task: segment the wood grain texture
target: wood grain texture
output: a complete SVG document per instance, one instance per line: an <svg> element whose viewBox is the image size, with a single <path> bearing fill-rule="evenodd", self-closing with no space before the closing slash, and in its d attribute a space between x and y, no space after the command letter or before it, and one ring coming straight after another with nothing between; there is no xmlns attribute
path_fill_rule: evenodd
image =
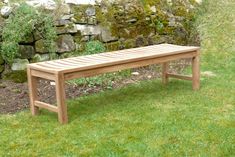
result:
<svg viewBox="0 0 235 157"><path fill-rule="evenodd" d="M199 90L200 86L200 55L199 57L200 52L198 51L197 50L198 55L196 55L196 56L192 58L192 74L193 80L192 78L193 83L192 81L193 90Z"/></svg>
<svg viewBox="0 0 235 157"><path fill-rule="evenodd" d="M46 109L53 112L58 112L58 107L42 102L38 101L35 101L35 106Z"/></svg>
<svg viewBox="0 0 235 157"><path fill-rule="evenodd" d="M32 115L38 115L39 113L39 109L36 105L35 107L35 102L38 98L37 93L37 84L38 78L34 76L32 76L31 71L32 70L28 67L27 66L27 70L28 84L29 93L30 103L30 107Z"/></svg>
<svg viewBox="0 0 235 157"><path fill-rule="evenodd" d="M170 77L187 80L192 80L192 85L194 90L198 90L200 86L200 61L199 57L200 53L198 47L184 46L180 46L168 44L163 44L159 45L156 45L138 48L124 50L97 54L70 58L43 62L31 64L28 65L28 81L31 109L32 115L37 115L40 107L58 113L58 119L61 124L66 124L68 121L67 108L65 94L65 81L73 79L92 76L109 72L113 72L126 69L135 68L149 65L162 63L162 80L165 85L168 81ZM51 80L55 80L57 107L37 100L37 82L38 78L42 78ZM173 74L168 73L168 63L171 61L185 58L192 58L192 77Z"/></svg>
<svg viewBox="0 0 235 157"><path fill-rule="evenodd" d="M169 67L168 63L169 64L168 62L164 62L162 65L162 83L166 85L168 83L169 79L167 74L168 70L168 65Z"/></svg>
<svg viewBox="0 0 235 157"><path fill-rule="evenodd" d="M179 54L168 56L155 58L153 59L148 59L137 61L131 62L115 65L107 66L96 68L91 69L87 70L81 70L69 72L64 74L65 76L65 80L69 80L77 78L87 77L94 76L100 74L122 70L133 68L141 67L149 65L154 64L160 63L167 62L178 59L183 58L191 58L196 55L196 52L188 52L190 53Z"/></svg>
<svg viewBox="0 0 235 157"><path fill-rule="evenodd" d="M61 124L66 124L68 122L67 109L67 105L65 103L65 98L66 100L65 93L65 84L64 75L62 73L58 73L56 76L55 82L56 84L56 96L58 111L58 119Z"/></svg>
<svg viewBox="0 0 235 157"><path fill-rule="evenodd" d="M36 76L34 77L42 78L50 80L55 80L55 75L53 73L43 72L45 71L40 71L32 69L31 72L31 76Z"/></svg>
<svg viewBox="0 0 235 157"><path fill-rule="evenodd" d="M170 77L179 79L192 81L192 77L191 76L181 75L169 73L167 73L167 76Z"/></svg>
<svg viewBox="0 0 235 157"><path fill-rule="evenodd" d="M131 62L159 57L170 55L181 54L181 53L197 51L199 49L198 47L184 46L180 46L168 44L159 44L161 45L156 45L138 48L117 51L105 53L96 54L92 55L82 56L65 59L37 63L31 64L30 65L32 69L40 70L41 69L45 71L56 72L60 71L61 72L65 73L74 71L85 70L101 67L117 64L121 64ZM71 61L70 60L76 61L66 66L62 66L67 64L61 62L63 62L63 61L67 62Z"/></svg>

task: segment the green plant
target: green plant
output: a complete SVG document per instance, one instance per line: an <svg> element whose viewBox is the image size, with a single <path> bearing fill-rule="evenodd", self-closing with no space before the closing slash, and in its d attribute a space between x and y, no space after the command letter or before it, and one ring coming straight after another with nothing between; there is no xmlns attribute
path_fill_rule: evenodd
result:
<svg viewBox="0 0 235 157"><path fill-rule="evenodd" d="M79 85L83 85L91 87L100 86L107 86L107 88L112 88L112 81L117 78L116 74L112 73L108 73L108 74L101 75L93 77L86 78L76 79L69 81L70 84ZM105 45L101 42L97 40L93 40L95 41L90 41L86 43L85 47L85 51L81 54L84 55L88 55L100 53L106 51Z"/></svg>
<svg viewBox="0 0 235 157"><path fill-rule="evenodd" d="M47 48L49 52L54 52L55 48L54 41L56 37L56 32L54 27L53 26L53 21L51 16L50 15L35 9L32 7L24 3L22 3L15 11L6 21L6 24L3 29L3 33L2 35L3 41L1 50L1 54L4 59L5 60L9 63L11 63L12 62L14 58L19 57L20 55L18 51L19 46L19 42L21 42L25 40L30 36L32 36L33 31L37 31L39 36L44 40L45 47Z"/></svg>
<svg viewBox="0 0 235 157"><path fill-rule="evenodd" d="M93 54L104 52L106 51L106 49L103 43L97 40L93 41L91 41L87 42L85 48L85 52L83 52L84 55L88 55Z"/></svg>
<svg viewBox="0 0 235 157"><path fill-rule="evenodd" d="M76 79L68 82L71 84L84 86L93 87L100 86L104 86L108 88L112 87L112 82L114 79L115 75L111 73L107 73L109 74L106 74L98 76L86 78Z"/></svg>
<svg viewBox="0 0 235 157"><path fill-rule="evenodd" d="M70 84L72 84L76 86L86 86L91 87L102 86L108 89L112 89L113 85L113 81L122 79L130 76L131 75L131 71L129 68L128 70L124 70L119 72L111 73L109 73L93 77L77 79L75 79L67 82Z"/></svg>
<svg viewBox="0 0 235 157"><path fill-rule="evenodd" d="M3 77L4 80L11 80L16 83L23 83L27 81L27 74L25 70L21 71L23 70L18 70L20 71L14 71L6 73Z"/></svg>

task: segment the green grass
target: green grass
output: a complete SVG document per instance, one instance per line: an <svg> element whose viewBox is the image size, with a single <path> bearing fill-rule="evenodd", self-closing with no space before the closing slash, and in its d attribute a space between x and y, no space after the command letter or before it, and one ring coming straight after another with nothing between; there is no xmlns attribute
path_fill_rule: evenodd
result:
<svg viewBox="0 0 235 157"><path fill-rule="evenodd" d="M86 96L73 100L68 100L68 112L70 120L68 125L62 125L58 124L56 115L43 110L39 117L32 117L28 110L12 115L0 115L0 156L93 156L148 156L204 156L206 157L235 156L235 63L234 34L235 30L230 28L234 23L234 2L231 0L225 0L222 4L219 0L215 0L206 6L206 10L199 18L201 22L198 27L203 40L202 49L202 71L211 71L217 75L214 77L208 77L202 76L201 81L201 89L196 92L192 91L190 82L184 81L180 81L172 79L168 86L163 86L159 80L145 81L138 84L115 90L103 92L90 96ZM211 28L218 28L212 32ZM219 24L223 27L214 27ZM225 38L230 39L225 43ZM226 6L226 10L221 6Z"/></svg>
<svg viewBox="0 0 235 157"><path fill-rule="evenodd" d="M68 101L69 106L70 124L62 126L58 124L55 114L44 111L39 117L31 117L28 111L22 112L16 115L1 116L0 121L1 131L0 151L0 156L9 154L9 156L74 156L78 155L89 156L181 156L231 156L235 155L234 149L235 133L235 110L234 105L235 85L232 76L223 77L222 75L214 78L205 78L202 82L202 89L198 92L193 92L189 82L177 81L173 81L166 87L162 86L159 81L151 81L108 92L100 93L96 95L85 97L75 100Z"/></svg>

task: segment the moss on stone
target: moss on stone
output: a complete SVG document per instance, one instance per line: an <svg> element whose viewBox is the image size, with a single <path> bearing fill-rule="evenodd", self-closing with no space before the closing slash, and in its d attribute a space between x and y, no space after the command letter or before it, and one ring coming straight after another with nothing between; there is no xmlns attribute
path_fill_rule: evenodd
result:
<svg viewBox="0 0 235 157"><path fill-rule="evenodd" d="M173 43L173 37L168 35L154 35L156 36L149 37L148 40L149 44L156 44L169 43Z"/></svg>
<svg viewBox="0 0 235 157"><path fill-rule="evenodd" d="M111 24L111 29L112 35L116 36L120 38L128 39L132 39L139 35L142 35L146 37L152 34L157 34L156 33L163 35L174 35L174 27L169 27L169 15L177 16L182 15L191 18L190 13L186 14L185 13L187 7L183 5L179 2L174 2L174 4L180 4L180 6L176 6L174 5L175 9L169 9L168 3L159 0L155 1L156 0L138 1L133 1L133 3L124 3L127 1L117 2L119 3L107 7L107 13L104 14L100 13L99 14L101 21L105 19ZM154 13L151 9L152 6L156 8L156 10Z"/></svg>
<svg viewBox="0 0 235 157"><path fill-rule="evenodd" d="M194 17L194 13L192 9L190 9L190 4L195 6L195 0L184 1L178 0L171 1L171 6L167 1L155 0L121 0L111 4L107 1L102 1L100 5L91 6L95 9L96 15L89 17L94 18L96 22L90 24L97 24L109 27L111 31L112 35L118 38L119 42L107 43L106 46L107 50L110 51L116 50L122 48L130 48L138 46L142 46L148 44L153 44L165 42L172 42L173 38L177 44L187 44L188 42L187 37L188 39L192 31L192 22ZM70 5L71 11L74 15L74 21L66 27L61 27L57 28L62 35L64 33L69 34L66 29L72 29L75 23L89 24L89 19L85 11L92 5ZM82 36L79 32L75 34L71 33L76 44L76 52L83 52L85 48L85 43L92 38L86 36ZM35 43L37 53L43 53L47 54L48 50L43 43L43 39L38 41L39 37L33 36L37 40ZM176 20L176 23L180 25L185 29L185 34L188 36L182 36L182 34L177 31L177 26L169 26L169 18L179 18L184 20ZM93 40L100 40L99 36L92 37ZM123 43L119 41L123 38ZM142 36L142 38L138 38L138 36ZM1 63L1 56L0 58L0 65ZM2 19L0 16L0 21ZM26 42L31 42L30 40Z"/></svg>
<svg viewBox="0 0 235 157"><path fill-rule="evenodd" d="M77 52L81 52L85 51L86 46L86 42L80 42L76 43L76 46Z"/></svg>
<svg viewBox="0 0 235 157"><path fill-rule="evenodd" d="M101 7L99 6L95 6L96 11L96 15L97 23L102 25L103 26L107 26L107 21L108 21L105 16L103 12L102 11Z"/></svg>
<svg viewBox="0 0 235 157"><path fill-rule="evenodd" d="M0 5L0 7L3 7L5 5L1 0Z"/></svg>
<svg viewBox="0 0 235 157"><path fill-rule="evenodd" d="M16 83L22 83L27 81L27 74L25 70L23 71L11 71L3 75L3 79L7 80L11 80Z"/></svg>
<svg viewBox="0 0 235 157"><path fill-rule="evenodd" d="M107 51L114 51L119 50L120 46L119 44L120 44L118 41L116 42L106 43L105 46Z"/></svg>
<svg viewBox="0 0 235 157"><path fill-rule="evenodd" d="M0 65L0 72L1 74L4 70L4 65Z"/></svg>
<svg viewBox="0 0 235 157"><path fill-rule="evenodd" d="M5 22L5 20L1 15L0 18L0 43L2 40L2 33Z"/></svg>
<svg viewBox="0 0 235 157"><path fill-rule="evenodd" d="M126 39L128 40L124 41L124 48L128 49L126 48L132 48L136 47L136 41L133 39Z"/></svg>
<svg viewBox="0 0 235 157"><path fill-rule="evenodd" d="M75 52L68 52L70 53L66 53L60 54L59 58L61 59L66 58L73 57Z"/></svg>
<svg viewBox="0 0 235 157"><path fill-rule="evenodd" d="M54 53L49 53L50 60L60 59L59 58L59 57L58 53L52 52Z"/></svg>
<svg viewBox="0 0 235 157"><path fill-rule="evenodd" d="M50 60L50 56L47 52L46 54L35 54L31 60L32 63L46 61Z"/></svg>
<svg viewBox="0 0 235 157"><path fill-rule="evenodd" d="M86 9L91 5L82 5L76 6L78 5L72 5L71 8L71 10L74 15L75 23L87 23L87 16L85 12L86 12Z"/></svg>
<svg viewBox="0 0 235 157"><path fill-rule="evenodd" d="M35 42L34 41L34 39L33 34L29 33L28 35L24 36L20 42L18 43L27 44Z"/></svg>
<svg viewBox="0 0 235 157"><path fill-rule="evenodd" d="M147 40L143 35L140 35L136 37L135 46L138 47L147 46L148 45L148 41Z"/></svg>
<svg viewBox="0 0 235 157"><path fill-rule="evenodd" d="M46 49L45 41L42 39L35 42L35 49L37 53L48 53L49 51L47 47Z"/></svg>
<svg viewBox="0 0 235 157"><path fill-rule="evenodd" d="M0 65L5 63L4 62L2 55L1 57L1 55L0 53Z"/></svg>
<svg viewBox="0 0 235 157"><path fill-rule="evenodd" d="M75 43L77 43L81 42L81 41L83 37L79 31L78 33L77 33L73 36Z"/></svg>

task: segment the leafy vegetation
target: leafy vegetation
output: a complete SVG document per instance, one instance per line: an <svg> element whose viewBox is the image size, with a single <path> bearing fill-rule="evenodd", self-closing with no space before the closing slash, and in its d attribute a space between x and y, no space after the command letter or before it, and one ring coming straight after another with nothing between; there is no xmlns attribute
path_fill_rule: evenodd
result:
<svg viewBox="0 0 235 157"><path fill-rule="evenodd" d="M196 92L192 91L190 82L174 80L172 79L168 86L163 86L159 80L147 81L121 89L105 92L68 101L68 112L70 120L68 125L62 125L58 124L56 115L43 110L40 116L32 118L28 110L14 115L0 115L0 156L142 156L210 156L217 157L224 156L229 157L235 156L234 147L235 149L235 83L234 79L235 75L235 66L234 35L233 22L235 18L234 2L230 0L224 0L222 4L220 0L208 1L204 12L199 16L198 29L201 35L202 43L202 68L201 89ZM204 70L213 72L216 76L203 75ZM226 42L222 40L227 38Z"/></svg>
<svg viewBox="0 0 235 157"><path fill-rule="evenodd" d="M103 86L107 88L107 89L111 89L112 87L114 79L115 80L121 79L125 77L130 76L130 70L126 70L124 71L113 73L111 73L100 75L93 77L76 79L68 81L68 83L80 86L80 85L92 87L99 86ZM106 51L106 49L103 43L99 41L95 40L94 41L90 41L86 43L85 50L82 54L83 55L88 55L100 53Z"/></svg>
<svg viewBox="0 0 235 157"><path fill-rule="evenodd" d="M130 76L131 74L131 70L124 70L122 71L113 73L109 73L96 76L92 77L76 79L68 81L68 83L73 84L77 86L87 86L92 88L97 86L101 86L106 88L107 89L112 89L113 87L113 81L115 81L123 79Z"/></svg>
<svg viewBox="0 0 235 157"><path fill-rule="evenodd" d="M229 64L226 63L234 62L235 44L235 31L234 26L235 12L234 7L235 9L235 3L230 0L227 0L222 3L217 0L210 2L209 0L205 0L199 10L197 19L196 23L199 27L198 31L199 31L201 36L202 42L201 42L204 53L203 60L204 60L203 64L206 66L210 66L214 63L212 68L216 69L220 69L222 67L226 68Z"/></svg>
<svg viewBox="0 0 235 157"><path fill-rule="evenodd" d="M85 50L82 55L88 55L95 54L103 52L107 51L106 50L106 49L103 43L97 40L93 41L90 41L86 43Z"/></svg>
<svg viewBox="0 0 235 157"><path fill-rule="evenodd" d="M174 38L174 43L183 45L188 44L195 43L195 36L191 34L195 30L193 26L194 18L194 13L197 3L193 0L188 1L176 0L169 1L165 0L134 0L130 4L128 0L122 0L112 5L108 5L106 0L101 3L107 8L107 12L103 13L102 10L97 10L97 19L102 25L109 26L111 30L113 36L114 36L126 39L132 39L136 40L137 35L142 35L146 38L154 34L162 36L166 36ZM172 42L171 40L165 39L167 43L168 42ZM154 41L154 37L152 40Z"/></svg>
<svg viewBox="0 0 235 157"><path fill-rule="evenodd" d="M55 48L54 41L56 37L56 32L54 26L53 28L53 23L52 19L49 15L34 9L35 8L31 7L24 3L22 3L16 10L6 21L6 25L4 26L2 35L3 41L2 45L1 54L5 60L9 63L10 63L14 60L13 59L20 56L18 52L19 47L19 43L24 41L31 37L33 32L36 31L40 37L44 39L44 43L49 52L54 52Z"/></svg>
<svg viewBox="0 0 235 157"><path fill-rule="evenodd" d="M20 71L13 71L5 74L3 78L5 80L11 80L16 83L22 83L27 82L27 72L24 70Z"/></svg>

